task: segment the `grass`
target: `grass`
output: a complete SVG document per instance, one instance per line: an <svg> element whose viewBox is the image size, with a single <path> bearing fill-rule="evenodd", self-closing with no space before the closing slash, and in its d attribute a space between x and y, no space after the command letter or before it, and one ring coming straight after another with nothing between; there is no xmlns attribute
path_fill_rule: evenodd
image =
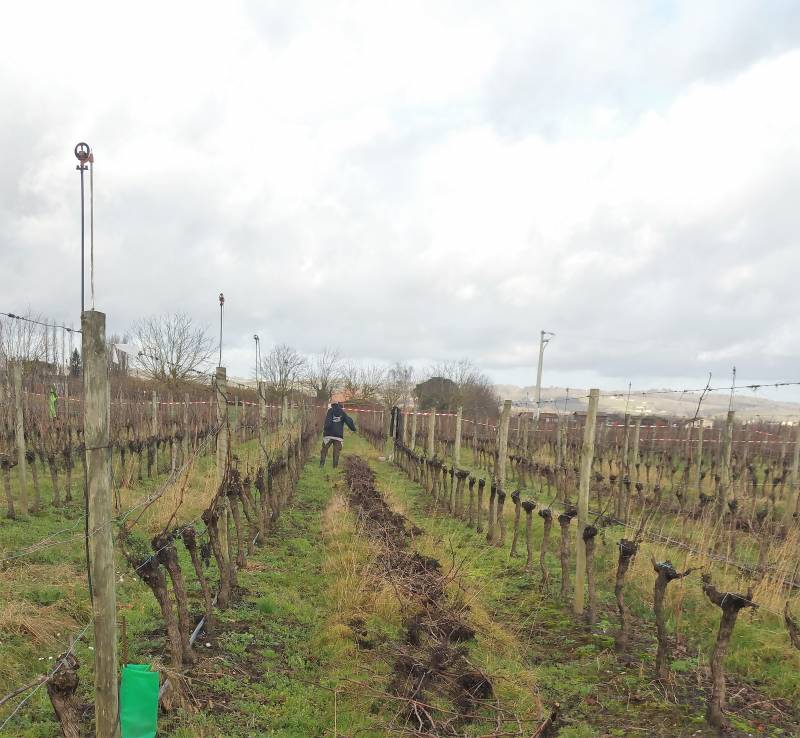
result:
<svg viewBox="0 0 800 738"><path fill-rule="evenodd" d="M409 608L381 573L379 547L363 535L347 505L340 471L319 468L313 457L302 473L294 501L239 575L243 597L220 616L217 635L197 641L201 662L191 671L185 706L162 717L159 735L165 738L247 738L258 735L286 738L342 735L369 738L388 735L386 727L399 708L388 694L395 654L405 638L404 618ZM450 517L430 511L428 495L358 437L350 437L345 450L367 456L391 505L425 531L413 543L420 552L437 558L446 571L459 566L460 574L448 588L448 598L466 608L477 637L468 644L468 659L490 675L500 704L533 727L557 701L562 705L563 723L558 736L707 735L700 689L720 612L704 599L695 580L673 583L670 602L681 639L673 662L674 682L665 686L651 680L653 645L649 553L663 557L663 549L644 544L630 577L627 598L640 625L633 630L633 664L622 663L612 651L616 620L610 594L617 547L610 531L598 546L599 624L592 631L580 624L552 593L523 571L524 558L514 559ZM67 637L90 618L80 526L77 537L0 571L0 693L45 670ZM763 612L739 618L727 665L736 680L732 695L747 683L769 698L782 697L798 709L800 663L778 621ZM119 611L127 620L129 661L161 665L163 626L153 595L120 564ZM0 543L7 552L82 521L80 505L18 521L0 521ZM45 690L40 690L0 737L43 738L57 731ZM213 458L199 459L186 486L181 521L202 510L213 489ZM755 694L752 690L730 700L738 730L769 735L790 735L765 719L761 729L741 702ZM92 664L91 640L79 645L81 697L91 702ZM178 545L195 615L201 611L199 592L183 547ZM173 497L164 509L141 523L151 532L180 497ZM252 441L241 448L242 464L257 453ZM555 554L548 561L555 583L561 574ZM146 495L154 483L149 482L129 493ZM510 539L514 505L506 505ZM477 724L464 728L470 736L482 732ZM542 523L535 515L536 546Z"/></svg>
<svg viewBox="0 0 800 738"><path fill-rule="evenodd" d="M800 653L791 647L781 615L785 594L766 580L754 588L754 598L768 609L748 610L740 616L728 654L726 666L732 673L772 696L790 701L800 709ZM671 560L679 570L700 566L711 572L718 587L745 593L751 581L738 571L665 545L644 541L627 577L626 600L635 616L652 621L652 592L654 577L650 560L651 554L658 561ZM705 664L702 654L710 654L719 621L719 610L710 604L700 588L699 573L686 580L680 580L668 588L669 626L698 650L700 663ZM601 604L613 610L613 578L616 570L617 542L626 533L618 528L603 530L598 539L596 553L598 597ZM698 539L707 541L714 534L701 524L693 523L686 528ZM534 514L534 546L537 556L541 538L541 520ZM775 549L783 552L798 545L796 530L785 544ZM506 501L505 510L510 532L513 524L513 504ZM483 475L482 471L476 468L468 451L463 466ZM558 581L560 570L553 555L550 560L552 573ZM540 490L533 495L544 505L548 502L548 496ZM554 523L553 540L558 537L558 527Z"/></svg>
<svg viewBox="0 0 800 738"><path fill-rule="evenodd" d="M542 592L536 580L522 572L524 560L509 560L508 549L497 549L459 522L441 513L431 513L428 495L397 469L385 464L376 466L380 482L391 492L397 506L447 549L462 553L467 558L466 575L481 601L498 620L509 624L524 641L532 663L538 664L535 673L542 701L558 701L571 707L571 719L606 729L609 716L632 729L653 719L671 730L663 735L680 735L679 730L702 730L702 692L687 689L685 682L706 683L704 672L719 620L719 610L708 602L696 581L681 580L669 588L673 628L677 621L681 645L675 650L686 672L692 665L690 678L664 688L649 679L654 650L652 618L652 589L654 578L649 561L651 551L659 561L670 553L664 548L644 543L629 578L626 598L637 618L644 622L637 630L635 658L644 665L637 671L621 667L611 650L616 624L612 595L616 556L616 538L609 531L597 545L597 564L600 623L592 632L577 623L567 608L557 601L553 592ZM771 699L782 698L796 711L800 708L800 654L791 647L780 619L764 611L740 616L726 665L733 679L757 689ZM555 553L547 556L552 581L559 582L560 570ZM542 522L534 515L535 551L538 556ZM513 525L513 504L505 505L510 539ZM731 705L737 712L744 706L733 698ZM678 694L683 705L667 701ZM747 724L754 732L758 727L758 719ZM557 546L557 525L551 540ZM775 726L774 735L785 735ZM600 704L601 723L596 722Z"/></svg>
<svg viewBox="0 0 800 738"><path fill-rule="evenodd" d="M73 502L58 508L52 508L52 490L49 475L40 474L43 507L40 512L11 520L0 516L0 560L27 549L32 543L46 539L54 544L0 565L0 695L24 684L58 663L57 658L70 644L70 640L91 618L83 535L84 523L80 468L75 468L72 482ZM213 453L197 456L192 465L146 512L135 529L139 535L149 536L160 529L179 506L178 525L196 519L215 491L216 467ZM126 619L131 662L151 660L164 641L158 628L160 613L152 594L128 568L123 556L118 553L116 567L119 574L117 586L118 616ZM13 723L1 735L33 737L52 735L55 730L52 709L44 691L40 689ZM118 510L126 510L149 497L168 477L163 473L118 490ZM90 629L75 649L80 663L80 696L90 703L92 695L93 654ZM251 440L238 448L243 466L251 464L258 454L257 442ZM198 590L187 553L178 545L179 556L191 588ZM17 703L13 700L0 708L0 724Z"/></svg>

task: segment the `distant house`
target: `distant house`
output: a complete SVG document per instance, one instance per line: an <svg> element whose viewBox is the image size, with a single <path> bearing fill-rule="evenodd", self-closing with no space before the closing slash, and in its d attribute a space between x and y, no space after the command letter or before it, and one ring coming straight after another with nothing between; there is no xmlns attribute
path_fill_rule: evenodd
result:
<svg viewBox="0 0 800 738"><path fill-rule="evenodd" d="M714 428L714 420L707 418L698 418L698 419L691 421L683 426L690 425L694 428L699 428L701 427L705 429Z"/></svg>

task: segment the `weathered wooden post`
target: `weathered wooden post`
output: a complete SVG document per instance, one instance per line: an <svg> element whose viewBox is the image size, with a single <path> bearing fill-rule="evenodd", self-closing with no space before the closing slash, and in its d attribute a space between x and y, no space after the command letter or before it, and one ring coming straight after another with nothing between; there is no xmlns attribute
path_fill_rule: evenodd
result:
<svg viewBox="0 0 800 738"><path fill-rule="evenodd" d="M257 386L259 410L258 418L258 434L260 449L259 457L261 465L263 465L265 472L268 465L267 438L267 411L266 402L260 381Z"/></svg>
<svg viewBox="0 0 800 738"><path fill-rule="evenodd" d="M502 491L504 491L506 479L506 471L508 452L508 437L511 408L511 400L506 400L503 405L498 432L497 465L496 476L498 488Z"/></svg>
<svg viewBox="0 0 800 738"><path fill-rule="evenodd" d="M790 476L790 485L791 493L787 498L785 502L784 521L787 525L791 522L793 514L800 512L800 424L795 427L794 448Z"/></svg>
<svg viewBox="0 0 800 738"><path fill-rule="evenodd" d="M699 496L702 479L703 438L704 424L703 418L698 418L698 433L696 451L697 455L695 475L696 488Z"/></svg>
<svg viewBox="0 0 800 738"><path fill-rule="evenodd" d="M456 468L458 468L460 464L462 432L463 407L459 406L457 410L453 456L453 463Z"/></svg>
<svg viewBox="0 0 800 738"><path fill-rule="evenodd" d="M283 456L288 462L289 446L289 438L290 434L289 425L290 424L288 396L284 396L282 399L281 422L281 432L280 430L283 446Z"/></svg>
<svg viewBox="0 0 800 738"><path fill-rule="evenodd" d="M237 394L234 399L234 414L232 426L231 442L241 443L241 410L240 399Z"/></svg>
<svg viewBox="0 0 800 738"><path fill-rule="evenodd" d="M584 585L586 573L586 545L583 537L584 529L588 524L588 509L590 484L594 454L596 416L599 399L599 389L591 389L590 393L585 426L581 459L578 504L578 522L576 532L576 568L573 612L578 615L582 614L584 609Z"/></svg>
<svg viewBox="0 0 800 738"><path fill-rule="evenodd" d="M633 441L630 449L630 453L628 463L628 474L630 479L631 473L631 469L635 469L639 461L639 449L641 425L642 420L641 415L635 419L634 426ZM637 482L638 480L638 473L637 475Z"/></svg>
<svg viewBox="0 0 800 738"><path fill-rule="evenodd" d="M116 613L114 550L112 534L112 492L110 430L110 391L105 336L105 314L97 311L86 311L82 314L84 417L84 433L88 491L88 528L93 532L89 540L90 565L94 624L95 720L97 738L115 738L119 736L118 711Z"/></svg>
<svg viewBox="0 0 800 738"><path fill-rule="evenodd" d="M630 423L630 414L626 412L624 418L624 424L623 445L618 478L618 485L616 505L616 518L621 520L625 516L627 508L626 499L627 493L624 481L628 474L628 458Z"/></svg>
<svg viewBox="0 0 800 738"><path fill-rule="evenodd" d="M151 402L150 415L150 434L154 437L158 435L158 393L154 389Z"/></svg>
<svg viewBox="0 0 800 738"><path fill-rule="evenodd" d="M174 474L177 466L177 447L176 442L177 426L175 404L172 394L169 395L170 420L170 433L171 437L170 441L171 461L171 473Z"/></svg>
<svg viewBox="0 0 800 738"><path fill-rule="evenodd" d="M718 493L715 503L715 514L717 522L721 522L724 516L727 500L727 495L731 482L731 460L733 429L734 425L735 411L729 410L727 415L723 438L721 465L720 473L721 477Z"/></svg>
<svg viewBox="0 0 800 738"><path fill-rule="evenodd" d="M522 444L521 448L522 454L526 459L529 458L529 442L530 434L529 436L530 426L530 418L526 415L520 417L522 418L524 417L523 427L522 434Z"/></svg>
<svg viewBox="0 0 800 738"><path fill-rule="evenodd" d="M13 362L12 372L13 376L15 407L15 432L17 452L17 461L20 487L19 504L23 516L29 513L28 505L26 445L24 431L23 393L22 382L22 364L20 360Z"/></svg>
<svg viewBox="0 0 800 738"><path fill-rule="evenodd" d="M217 416L217 455L216 459L217 471L217 486L221 485L224 478L227 464L230 432L227 403L227 380L225 367L217 367L215 377L215 389ZM223 492L220 515L218 524L220 544L224 558L228 560L228 528L229 524L228 515L228 497Z"/></svg>
<svg viewBox="0 0 800 738"><path fill-rule="evenodd" d="M431 407L428 413L427 420L426 456L431 460L435 455L435 436L436 414L435 408Z"/></svg>
<svg viewBox="0 0 800 738"><path fill-rule="evenodd" d="M184 393L183 412L183 426L182 449L182 464L186 464L188 462L189 454L189 437L190 433L189 428L189 397L188 393Z"/></svg>
<svg viewBox="0 0 800 738"><path fill-rule="evenodd" d="M415 406L412 412L411 427L411 436L410 443L408 444L412 451L416 449L417 427L417 416L418 414Z"/></svg>

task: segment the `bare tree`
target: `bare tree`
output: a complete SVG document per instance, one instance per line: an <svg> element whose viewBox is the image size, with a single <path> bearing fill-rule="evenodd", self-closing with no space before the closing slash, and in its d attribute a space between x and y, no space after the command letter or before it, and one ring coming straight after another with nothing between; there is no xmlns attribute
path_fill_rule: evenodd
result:
<svg viewBox="0 0 800 738"><path fill-rule="evenodd" d="M357 399L368 401L376 401L380 398L381 391L385 381L385 370L378 365L371 364L360 368L359 373L359 393Z"/></svg>
<svg viewBox="0 0 800 738"><path fill-rule="evenodd" d="M414 368L409 365L397 362L386 372L384 381L381 390L381 394L383 401L387 408L398 406L410 401L414 386Z"/></svg>
<svg viewBox="0 0 800 738"><path fill-rule="evenodd" d="M261 370L267 390L281 400L300 387L306 367L306 359L293 348L286 344L278 344L262 357Z"/></svg>
<svg viewBox="0 0 800 738"><path fill-rule="evenodd" d="M5 365L10 361L35 361L43 358L44 350L44 344L42 327L30 321L43 321L42 316L33 313L29 310L23 316L12 318L4 316L0 319L0 363Z"/></svg>
<svg viewBox="0 0 800 738"><path fill-rule="evenodd" d="M341 377L341 389L349 399L356 399L359 395L360 390L361 368L353 362L347 362L342 364L340 375Z"/></svg>
<svg viewBox="0 0 800 738"><path fill-rule="evenodd" d="M343 363L338 351L325 347L322 352L313 356L307 363L304 380L306 386L315 393L316 399L328 402L331 398L332 394L338 390L343 381L342 373Z"/></svg>
<svg viewBox="0 0 800 738"><path fill-rule="evenodd" d="M433 367L430 371L430 376L443 377L450 380L456 384L461 392L469 385L477 383L482 376L480 371L467 359L463 359L456 361L445 361Z"/></svg>
<svg viewBox="0 0 800 738"><path fill-rule="evenodd" d="M174 383L189 378L205 365L212 355L213 344L205 329L194 324L191 318L183 312L146 318L136 323L133 330L142 349L137 357L137 364L147 376L159 381Z"/></svg>
<svg viewBox="0 0 800 738"><path fill-rule="evenodd" d="M447 398L449 405L462 405L467 416L477 414L494 416L497 412L499 402L499 398L489 378L484 374L467 359L443 362L429 369L429 380L434 378L448 380L453 383L450 387L454 389L453 395Z"/></svg>

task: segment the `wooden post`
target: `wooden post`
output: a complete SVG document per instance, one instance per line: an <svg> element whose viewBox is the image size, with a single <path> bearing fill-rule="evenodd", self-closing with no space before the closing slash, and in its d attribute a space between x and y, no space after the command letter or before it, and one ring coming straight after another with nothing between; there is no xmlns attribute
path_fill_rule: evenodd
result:
<svg viewBox="0 0 800 738"><path fill-rule="evenodd" d="M436 414L435 408L432 407L429 411L427 418L428 422L427 427L426 452L427 458L432 459L435 455L435 436Z"/></svg>
<svg viewBox="0 0 800 738"><path fill-rule="evenodd" d="M412 412L411 427L411 438L409 444L408 444L412 451L416 449L417 425L417 418L418 414L415 406Z"/></svg>
<svg viewBox="0 0 800 738"><path fill-rule="evenodd" d="M93 532L89 539L89 563L91 575L94 626L95 720L97 738L115 738L119 736L118 712L116 610L114 555L112 532L112 487L110 433L110 391L105 336L105 314L97 311L86 311L82 314L84 417L84 431L88 494L88 529Z"/></svg>
<svg viewBox="0 0 800 738"><path fill-rule="evenodd" d="M628 474L630 479L631 473L631 469L635 469L636 465L639 461L639 449L641 425L642 419L639 415L634 422L633 442L631 446L628 462Z"/></svg>
<svg viewBox="0 0 800 738"><path fill-rule="evenodd" d="M227 463L230 429L228 419L227 396L227 380L225 367L216 367L215 384L217 416L217 486L222 483ZM223 556L228 559L228 499L225 495L222 501L221 512L218 525L220 542Z"/></svg>
<svg viewBox="0 0 800 738"><path fill-rule="evenodd" d="M22 386L22 361L14 361L13 366L13 376L15 407L15 431L20 488L19 503L23 515L28 515L26 446L24 432L24 420Z"/></svg>
<svg viewBox="0 0 800 738"><path fill-rule="evenodd" d="M498 431L497 466L496 473L497 485L500 491L505 491L506 471L506 465L508 453L508 437L512 400L506 400L503 404Z"/></svg>
<svg viewBox="0 0 800 738"><path fill-rule="evenodd" d="M281 421L281 426L280 435L283 446L282 453L284 458L288 460L289 443L288 438L289 431L288 426L290 422L288 396L284 396L282 400Z"/></svg>
<svg viewBox="0 0 800 738"><path fill-rule="evenodd" d="M259 431L260 455L261 463L266 471L268 464L267 437L267 408L261 383L259 381L258 386L259 418Z"/></svg>
<svg viewBox="0 0 800 738"><path fill-rule="evenodd" d="M599 389L591 389L587 411L581 459L578 504L578 511L576 535L576 571L573 610L576 615L582 614L584 609L584 587L586 572L586 553L583 532L588 523L588 512L590 484L594 454L596 416L599 399Z"/></svg>
<svg viewBox="0 0 800 738"><path fill-rule="evenodd" d="M241 437L242 417L240 399L238 395L235 398L234 423L233 422L234 430L233 437L237 443L241 443L242 439Z"/></svg>
<svg viewBox="0 0 800 738"><path fill-rule="evenodd" d="M523 422L522 439L522 455L527 459L529 454L530 426L530 418L526 415L521 416L521 422Z"/></svg>
<svg viewBox="0 0 800 738"><path fill-rule="evenodd" d="M697 446L697 452L695 478L697 490L699 495L702 480L701 477L702 464L703 448L703 444L704 422L702 418L698 418L697 421L699 425L698 429Z"/></svg>
<svg viewBox="0 0 800 738"><path fill-rule="evenodd" d="M159 417L158 419L159 401L157 393L154 389L152 392L151 423L151 435L153 439L154 449L154 459L155 475L158 476L159 470L159 445L157 439L156 441L159 431Z"/></svg>
<svg viewBox="0 0 800 738"><path fill-rule="evenodd" d="M171 458L171 473L174 474L177 467L177 447L176 443L177 425L174 397L170 393L169 400L170 427L171 441L170 439Z"/></svg>
<svg viewBox="0 0 800 738"><path fill-rule="evenodd" d="M785 502L784 521L787 525L791 522L793 513L800 512L800 423L795 428L794 450L790 475L790 488L792 493L787 498Z"/></svg>
<svg viewBox="0 0 800 738"><path fill-rule="evenodd" d="M563 451L562 437L563 435L563 417L559 414L557 418L556 441L556 466L560 467L566 462L562 455Z"/></svg>
<svg viewBox="0 0 800 738"><path fill-rule="evenodd" d="M184 393L183 414L183 428L182 451L182 464L186 464L188 462L189 454L189 397L188 393Z"/></svg>
<svg viewBox="0 0 800 738"><path fill-rule="evenodd" d="M459 406L457 410L453 458L453 463L456 468L458 468L460 464L462 432L463 407Z"/></svg>
<svg viewBox="0 0 800 738"><path fill-rule="evenodd" d="M721 481L715 505L715 514L718 521L722 520L724 515L727 501L727 496L731 483L731 463L732 441L735 413L733 410L729 410L727 415L723 439L720 476L721 474Z"/></svg>
<svg viewBox="0 0 800 738"><path fill-rule="evenodd" d="M628 457L630 424L630 414L626 412L624 416L623 446L620 464L621 468L619 468L616 513L617 519L623 519L626 512L624 485L624 477L628 475Z"/></svg>
<svg viewBox="0 0 800 738"><path fill-rule="evenodd" d="M159 429L158 416L158 397L157 393L154 389L152 392L151 421L151 435L155 437L158 433Z"/></svg>

